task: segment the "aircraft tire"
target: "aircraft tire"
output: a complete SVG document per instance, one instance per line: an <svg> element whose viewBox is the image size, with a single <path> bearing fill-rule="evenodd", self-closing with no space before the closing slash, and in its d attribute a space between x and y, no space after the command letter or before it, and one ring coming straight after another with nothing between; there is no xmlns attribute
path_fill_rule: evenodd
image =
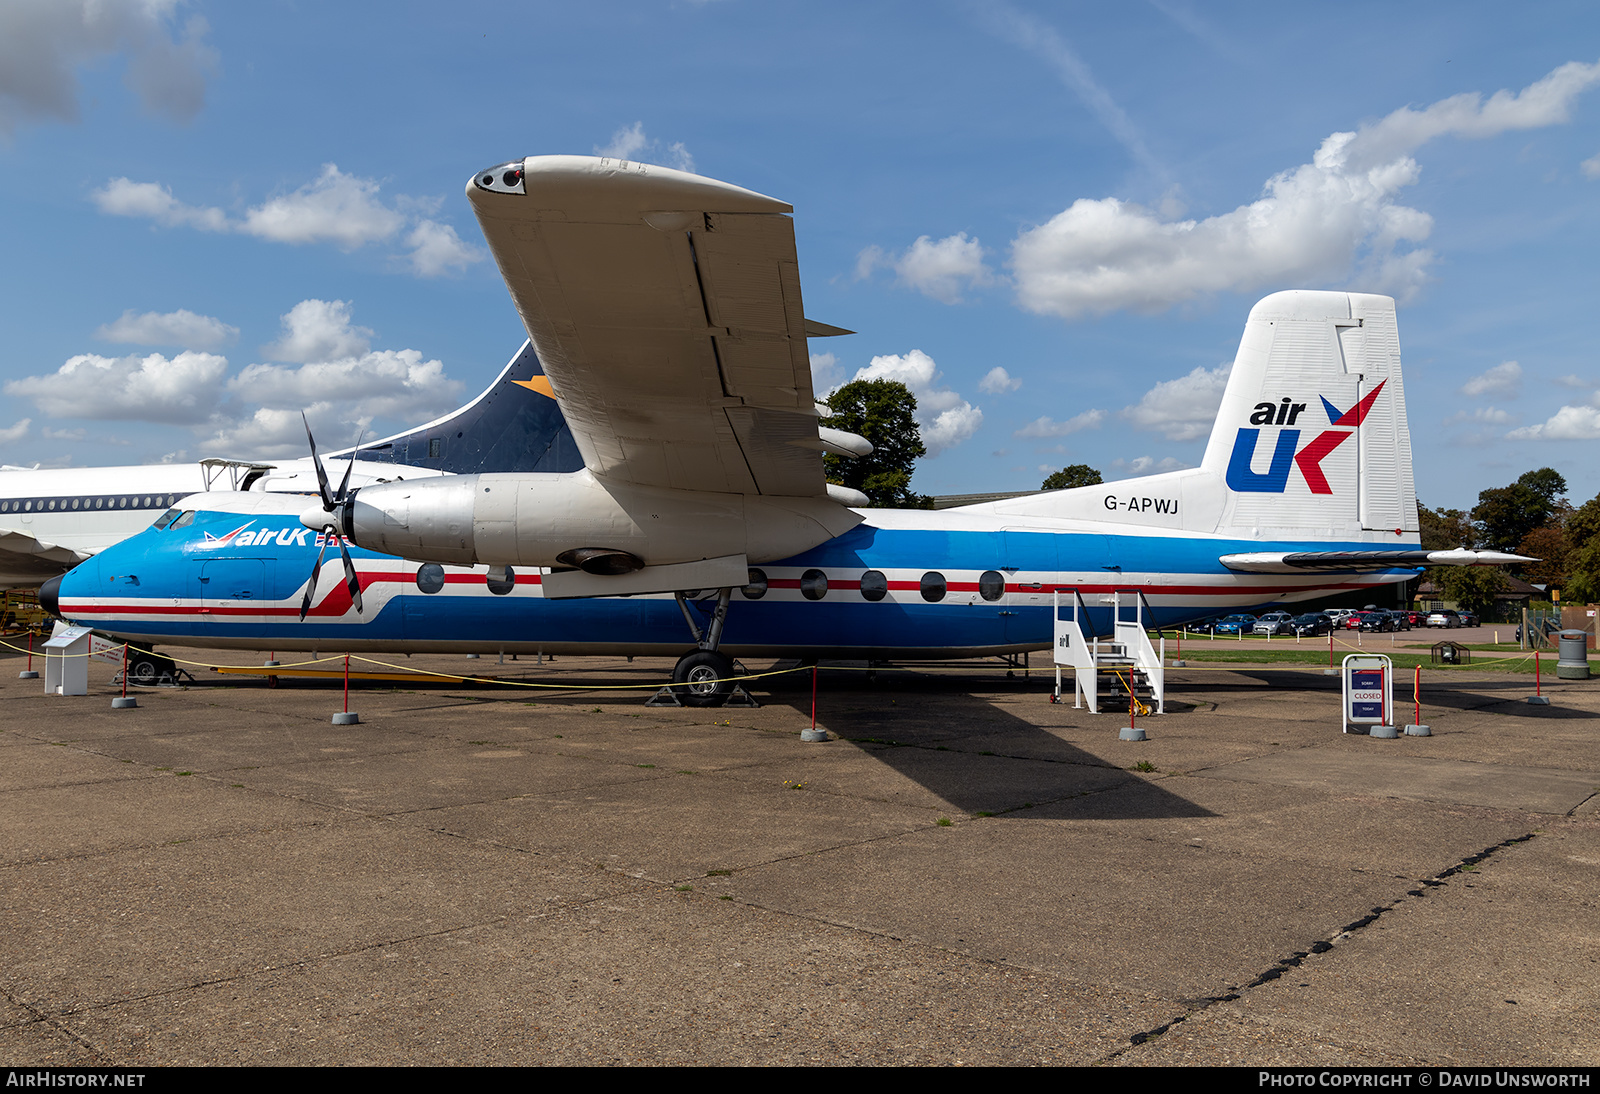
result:
<svg viewBox="0 0 1600 1094"><path fill-rule="evenodd" d="M673 673L674 693L683 705L693 707L714 707L723 705L733 690L733 667L730 659L716 651L694 650L679 659Z"/></svg>

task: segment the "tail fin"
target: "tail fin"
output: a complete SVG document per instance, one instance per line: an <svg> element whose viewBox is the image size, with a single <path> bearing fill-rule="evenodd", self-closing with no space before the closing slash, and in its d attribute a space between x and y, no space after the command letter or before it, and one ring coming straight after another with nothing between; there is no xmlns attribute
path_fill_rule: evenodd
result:
<svg viewBox="0 0 1600 1094"><path fill-rule="evenodd" d="M1201 468L1222 479L1226 492L1216 531L1223 534L1371 540L1371 533L1387 533L1390 538L1418 531L1416 505L1394 301L1386 296L1324 291L1294 291L1275 293L1259 302L1251 311Z"/></svg>
<svg viewBox="0 0 1600 1094"><path fill-rule="evenodd" d="M525 342L489 388L467 405L426 425L360 447L360 461L408 465L459 474L506 472L568 472L583 469L584 463L545 378L542 367L531 345ZM330 458L348 456L352 449L330 454Z"/></svg>
<svg viewBox="0 0 1600 1094"><path fill-rule="evenodd" d="M1201 467L966 507L1004 518L1061 518L1094 521L1097 525L1204 534L1258 541L1333 542L1401 548L1416 544L1418 524L1394 304L1390 297L1329 291L1285 291L1268 296L1252 308Z"/></svg>

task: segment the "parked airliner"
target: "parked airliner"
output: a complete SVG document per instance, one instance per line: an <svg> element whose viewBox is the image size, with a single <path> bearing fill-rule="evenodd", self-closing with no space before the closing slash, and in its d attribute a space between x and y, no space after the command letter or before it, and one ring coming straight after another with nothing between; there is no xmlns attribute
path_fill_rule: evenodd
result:
<svg viewBox="0 0 1600 1094"><path fill-rule="evenodd" d="M1150 607L1146 626L1172 626L1201 617L1401 582L1430 564L1493 564L1517 559L1493 552L1420 550L1394 306L1390 297L1306 290L1269 295L1252 309L1204 459L1195 469L940 511L855 509L850 529L785 557L752 559L736 589L569 599L550 569L408 561L350 545L362 606L333 571L315 579L312 568L332 535L301 522L302 498L213 491L172 510L151 529L101 553L46 589L46 597L61 618L136 642L279 650L675 654L684 651L675 676L695 702L721 702L732 656L940 658L1019 653L1051 646L1054 593L1077 591L1087 606L1086 633L1112 633L1112 594L1141 593ZM510 476L466 476L490 489Z"/></svg>

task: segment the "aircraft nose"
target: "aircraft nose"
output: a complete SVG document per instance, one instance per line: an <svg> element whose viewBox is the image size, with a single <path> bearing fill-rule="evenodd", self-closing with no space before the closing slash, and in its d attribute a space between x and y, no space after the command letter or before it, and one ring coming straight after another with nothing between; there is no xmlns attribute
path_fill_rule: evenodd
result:
<svg viewBox="0 0 1600 1094"><path fill-rule="evenodd" d="M61 618L59 608L59 593L62 582L65 575L57 575L44 582L40 587L38 593L38 601L41 607L53 617Z"/></svg>

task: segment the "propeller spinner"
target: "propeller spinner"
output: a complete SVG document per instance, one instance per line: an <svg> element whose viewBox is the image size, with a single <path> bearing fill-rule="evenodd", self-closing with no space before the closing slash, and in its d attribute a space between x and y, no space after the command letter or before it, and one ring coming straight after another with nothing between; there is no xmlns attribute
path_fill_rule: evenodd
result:
<svg viewBox="0 0 1600 1094"><path fill-rule="evenodd" d="M312 605L324 556L330 542L337 542L343 563L346 585L357 613L363 612L359 578L341 532L349 505L355 494L348 486L360 443L359 437L356 448L352 452L337 493L331 493L327 476L317 452L315 442L308 422L302 414L318 483L321 504L320 509L307 509L301 516L301 522L322 532L323 542L313 567L300 610L300 620L304 620Z"/></svg>

